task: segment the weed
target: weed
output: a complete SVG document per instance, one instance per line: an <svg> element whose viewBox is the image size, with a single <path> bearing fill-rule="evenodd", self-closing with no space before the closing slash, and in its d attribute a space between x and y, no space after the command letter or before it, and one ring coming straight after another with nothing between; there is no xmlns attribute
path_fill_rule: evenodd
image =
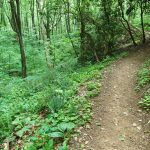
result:
<svg viewBox="0 0 150 150"><path fill-rule="evenodd" d="M92 90L99 89L100 88L100 84L98 83L89 83L87 86L87 90L90 91L94 91ZM97 82L99 82L98 80Z"/></svg>
<svg viewBox="0 0 150 150"><path fill-rule="evenodd" d="M138 76L138 81L136 89L140 90L140 89L144 87L150 83L150 59L146 61L146 62L140 70L139 69ZM149 109L150 107L150 93L148 92L146 93L145 91L145 95L143 99L142 97L142 100L139 102L140 106L141 106L146 109Z"/></svg>
<svg viewBox="0 0 150 150"><path fill-rule="evenodd" d="M0 47L2 52L0 57L2 61L0 69L0 89L1 87L0 96L0 141L2 144L5 140L10 141L11 145L16 149L35 150L41 148L45 149L58 147L62 150L67 150L68 148L67 144L72 135L74 128L83 125L91 119L91 101L88 99L99 94L100 85L96 83L91 83L86 86L89 91L86 97L77 97L77 91L81 84L96 79L98 83L102 77L101 73L103 69L116 59L116 57L107 57L101 62L94 65L88 65L84 67L77 68L79 65L76 58L72 57L72 51L70 51L71 46L66 46L65 40L57 42L61 38L55 39L53 47L55 49L55 53L59 53L59 58L56 58L54 68L47 70L45 65L44 54L42 50L44 44L35 42L26 38L25 38L27 45L27 60L30 64L28 70L29 76L25 79L21 79L20 77L10 76L5 70L13 71L14 67L18 70L20 69L19 62L19 57L17 44L10 38L8 43L3 41L5 38L0 37L0 42L7 44ZM6 46L10 56L11 63L7 64L5 63L9 57L6 53L4 53ZM63 45L65 45L65 55L62 49ZM4 36L8 34L3 32ZM15 50L11 50L13 46ZM55 48L57 47L62 47L59 49ZM35 60L31 62L28 60ZM20 142L20 144L16 143Z"/></svg>

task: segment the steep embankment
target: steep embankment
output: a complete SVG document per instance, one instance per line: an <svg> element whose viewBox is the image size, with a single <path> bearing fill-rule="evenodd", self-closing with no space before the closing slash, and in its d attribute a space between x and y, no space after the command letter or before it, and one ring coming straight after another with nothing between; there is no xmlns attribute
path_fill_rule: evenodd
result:
<svg viewBox="0 0 150 150"><path fill-rule="evenodd" d="M103 77L104 77L100 96L94 99L93 100L93 118L90 124L86 127L81 130L81 136L75 139L72 150L82 149L89 150L150 150L149 138L149 134L147 128L148 124L147 123L146 114L140 109L138 105L139 95L135 90L136 80L136 75L139 68L149 55L150 53L150 46L145 47L141 47L138 51L132 53L126 58L120 60L116 62L107 68L104 72Z"/></svg>

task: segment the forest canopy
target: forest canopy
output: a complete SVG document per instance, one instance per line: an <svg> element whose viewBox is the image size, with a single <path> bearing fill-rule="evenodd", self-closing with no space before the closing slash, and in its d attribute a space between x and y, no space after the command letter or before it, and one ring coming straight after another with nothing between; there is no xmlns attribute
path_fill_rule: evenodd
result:
<svg viewBox="0 0 150 150"><path fill-rule="evenodd" d="M69 53L71 53L76 57L83 63L87 61L93 61L91 62L99 61L108 54L111 54L120 45L126 43L132 42L136 46L138 41L141 40L144 44L146 40L145 27L149 28L149 24L148 20L143 20L148 17L149 11L149 0L143 0L100 0L101 1L96 0L92 1L88 0L24 0L21 1L17 0L1 0L0 5L0 9L1 13L0 17L1 23L0 21L1 32L5 32L14 31L14 35L19 44L20 50L22 70L22 76L25 78L28 67L26 63L26 57L28 49L25 45L27 42L24 41L27 36L33 37L32 38L31 42L36 42L44 45L47 64L50 68L55 60L54 48L59 49L54 46L54 35L60 36L64 36L64 39L68 40L68 45L70 45L70 49Z"/></svg>

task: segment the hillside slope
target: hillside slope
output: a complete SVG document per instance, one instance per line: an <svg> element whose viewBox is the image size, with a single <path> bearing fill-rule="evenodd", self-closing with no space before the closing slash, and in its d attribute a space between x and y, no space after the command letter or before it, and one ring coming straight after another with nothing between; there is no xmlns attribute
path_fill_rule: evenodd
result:
<svg viewBox="0 0 150 150"><path fill-rule="evenodd" d="M98 150L150 150L149 139L149 134L147 130L148 124L147 125L148 120L147 119L148 117L146 113L142 112L138 105L139 95L135 90L136 82L136 75L140 66L141 66L148 57L150 53L150 46L142 47L136 52L133 52L127 57L116 62L107 68L104 72L103 77L104 77L102 86L102 90L100 96L94 99L93 100L93 118L90 124L85 127L86 128L81 129L81 137L75 138L77 142L73 141L72 149Z"/></svg>

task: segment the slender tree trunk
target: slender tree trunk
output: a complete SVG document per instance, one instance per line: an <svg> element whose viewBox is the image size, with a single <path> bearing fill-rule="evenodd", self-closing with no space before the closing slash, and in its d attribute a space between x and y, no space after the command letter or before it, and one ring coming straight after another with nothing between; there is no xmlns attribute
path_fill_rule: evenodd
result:
<svg viewBox="0 0 150 150"><path fill-rule="evenodd" d="M143 45L146 41L145 31L144 24L144 19L143 16L144 12L143 8L144 10L143 6L143 2L144 4L143 0L140 0L140 9L141 13L140 11L141 21L142 35L142 39Z"/></svg>
<svg viewBox="0 0 150 150"><path fill-rule="evenodd" d="M137 47L137 43L135 41L131 28L129 23L127 19L125 18L124 13L123 6L121 5L123 5L119 0L118 2L119 6L121 10L121 14L123 19L125 22L127 26L127 31L128 31L132 41L135 47L136 45Z"/></svg>
<svg viewBox="0 0 150 150"><path fill-rule="evenodd" d="M5 18L4 7L4 1L1 1L0 6L0 15L1 13L0 18L0 23L5 26L7 26Z"/></svg>
<svg viewBox="0 0 150 150"><path fill-rule="evenodd" d="M69 6L68 7L69 3L68 1L67 3L67 7L65 4L66 11L67 9L67 14L65 13L66 27L67 33L69 38L74 51L76 56L78 57L78 53L77 52L73 41L70 35L70 22L69 13L70 9L68 8Z"/></svg>
<svg viewBox="0 0 150 150"><path fill-rule="evenodd" d="M38 28L38 39L41 40L42 38L41 27L40 20L40 16L39 12L40 8L38 0L36 0L36 12L37 16Z"/></svg>
<svg viewBox="0 0 150 150"><path fill-rule="evenodd" d="M51 33L50 26L50 13L49 8L47 8L47 12L46 17L47 21L45 26L46 30L47 39L50 40L50 31Z"/></svg>
<svg viewBox="0 0 150 150"><path fill-rule="evenodd" d="M28 14L26 12L25 18L24 22L25 20L25 24L26 28L25 28L29 34L30 30L28 18Z"/></svg>
<svg viewBox="0 0 150 150"><path fill-rule="evenodd" d="M32 27L37 39L38 39L37 34L36 26L35 21L35 0L32 0L31 3L31 15L32 23Z"/></svg>
<svg viewBox="0 0 150 150"><path fill-rule="evenodd" d="M68 30L69 34L71 32L70 19L70 4L68 0L67 2L67 18Z"/></svg>
<svg viewBox="0 0 150 150"><path fill-rule="evenodd" d="M84 9L85 6L82 7L84 8L81 8L81 4L82 5L80 0L78 0L77 3L77 5L80 17L80 35L81 43L80 47L81 51L81 59L83 59L87 56L84 56L85 50L86 50L85 45L85 37L86 33L85 28L86 30L85 20L84 22L85 18L84 20L84 14L83 14L85 7Z"/></svg>
<svg viewBox="0 0 150 150"><path fill-rule="evenodd" d="M136 43L133 35L132 32L129 22L125 19L123 20L126 22L128 29L129 34L134 45L135 46L137 46L137 43Z"/></svg>
<svg viewBox="0 0 150 150"><path fill-rule="evenodd" d="M103 0L102 3L102 4L104 11L104 15L106 20L105 24L106 22L107 26L108 26L112 25L110 23L110 15L111 7L109 5L111 4L108 4L107 0ZM107 40L107 54L110 54L112 50L112 44L111 40L113 39L114 35L112 29L110 30L108 27L107 30L108 34L112 37L108 39Z"/></svg>
<svg viewBox="0 0 150 150"><path fill-rule="evenodd" d="M12 16L13 23L15 28L15 30L17 34L19 43L21 56L22 72L22 76L24 79L27 75L26 64L26 58L24 46L23 42L22 33L21 23L20 12L20 1L18 0L10 0L10 4Z"/></svg>

